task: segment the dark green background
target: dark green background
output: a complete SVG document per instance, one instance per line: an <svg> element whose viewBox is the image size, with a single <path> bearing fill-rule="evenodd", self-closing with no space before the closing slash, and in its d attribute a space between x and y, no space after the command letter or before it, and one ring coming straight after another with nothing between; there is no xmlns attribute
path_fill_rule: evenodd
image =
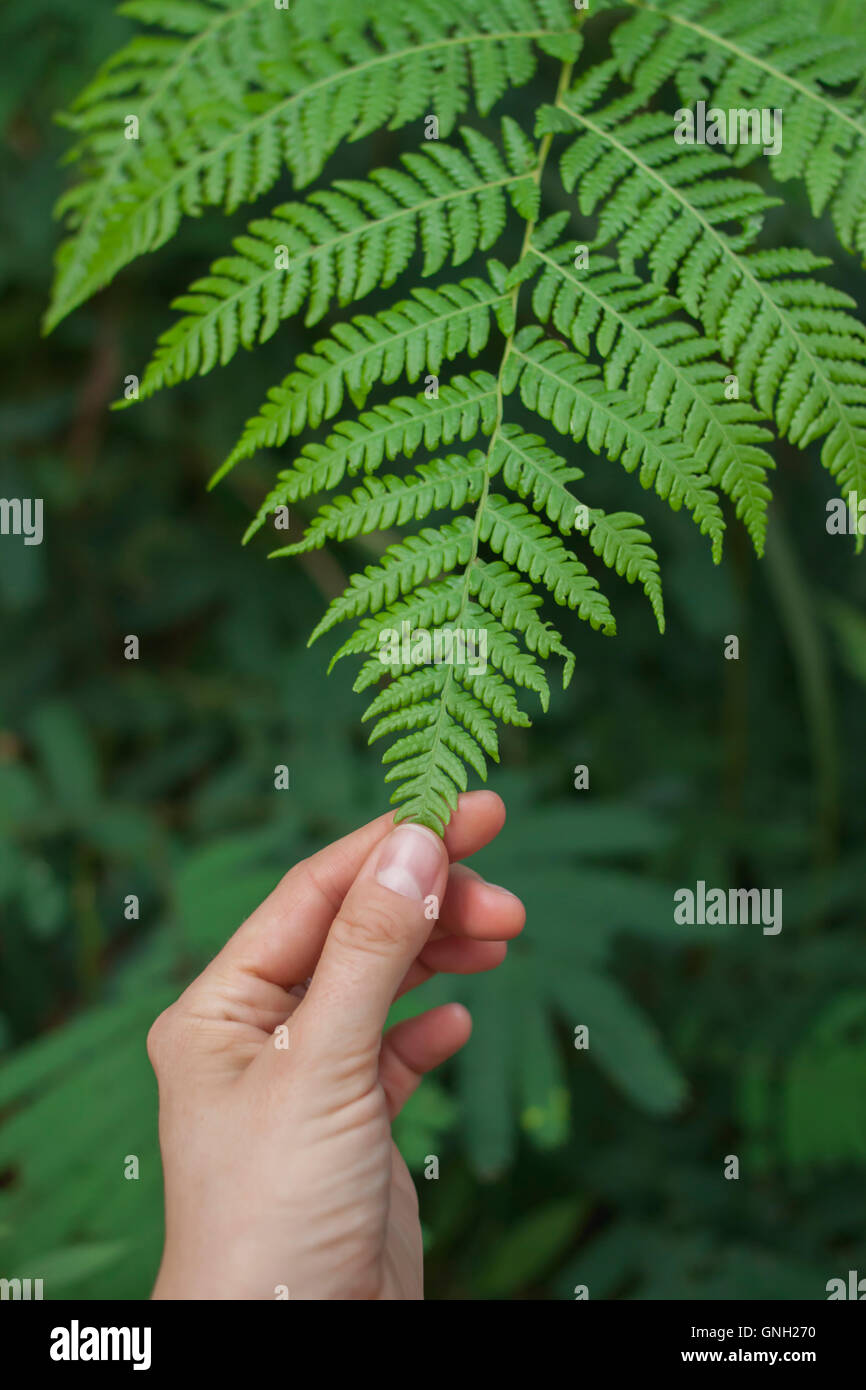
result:
<svg viewBox="0 0 866 1390"><path fill-rule="evenodd" d="M402 1118L398 1137L419 1178L430 1298L567 1298L584 1282L593 1298L824 1298L827 1279L866 1267L866 954L863 947L866 570L847 541L825 535L824 508L835 487L813 458L778 445L770 548L760 564L734 528L720 570L695 531L613 466L582 458L599 504L644 511L661 553L669 632L659 638L646 602L623 582L608 583L620 636L605 640L562 611L556 616L578 657L575 681L531 731L510 731L490 783L508 802L508 825L478 868L526 897L527 933L495 978L442 981L428 998L466 998L477 1026L463 1060L423 1087ZM304 646L324 604L365 552L267 562L267 537L242 550L239 540L275 469L273 458L246 464L213 494L204 485L255 406L312 337L290 323L256 356L118 415L107 410L171 317L167 302L227 246L228 229L218 214L192 224L43 341L40 337L56 233L50 212L69 175L56 166L66 138L50 119L129 33L104 0L8 0L0 17L0 355L0 496L45 498L45 544L0 537L0 1276L44 1277L47 1296L146 1297L162 1240L154 1087L143 1049L147 1025L293 861L386 808L377 754L366 750L347 668L326 679L328 645ZM701 878L713 885L782 887L785 929L775 938L754 927L674 928L671 893ZM866 303L865 277L791 184L768 237L836 255L836 282ZM328 175L392 160L419 132L367 141L329 164ZM518 116L550 87L547 67L511 107ZM576 1024L591 1024L589 1054L570 1046ZM590 791L572 789L574 764L590 765ZM276 763L291 767L291 791L273 790ZM125 634L140 635L141 660L123 660ZM722 659L726 634L740 635L740 662ZM123 899L140 895L141 921L124 920ZM420 1176L429 1153L441 1158L438 1183ZM140 1156L140 1180L123 1180L127 1154ZM729 1154L740 1156L740 1181L722 1177ZM263 206L288 196L283 182Z"/></svg>

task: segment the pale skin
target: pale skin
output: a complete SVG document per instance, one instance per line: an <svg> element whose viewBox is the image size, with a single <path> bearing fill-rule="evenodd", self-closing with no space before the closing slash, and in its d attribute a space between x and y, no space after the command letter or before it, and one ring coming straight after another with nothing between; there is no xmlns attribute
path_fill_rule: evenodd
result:
<svg viewBox="0 0 866 1390"><path fill-rule="evenodd" d="M391 1137L391 1122L425 1075L457 1052L468 1040L472 1022L461 1004L444 1005L384 1030L392 1000L440 972L473 973L496 968L525 921L521 901L458 863L496 837L506 817L502 801L489 791L464 794L442 840L420 827L395 826L385 815L294 867L179 999L154 1022L147 1048L159 1082L161 1146L166 1196L166 1244L153 1296L157 1299L423 1299L423 1266L418 1200L412 1178ZM425 900L439 899L438 921L425 916Z"/></svg>

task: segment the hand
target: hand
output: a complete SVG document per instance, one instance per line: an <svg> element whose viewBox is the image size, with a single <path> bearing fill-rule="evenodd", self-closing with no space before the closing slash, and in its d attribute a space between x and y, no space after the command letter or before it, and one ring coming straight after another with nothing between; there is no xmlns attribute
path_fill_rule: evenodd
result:
<svg viewBox="0 0 866 1390"><path fill-rule="evenodd" d="M502 828L505 807L492 792L464 794L442 841L430 831L382 817L293 868L180 998L154 1022L147 1048L159 1081L161 1146L165 1181L166 1243L154 1299L422 1299L422 1251L417 1198L410 1174L391 1138L391 1121L428 1071L454 1054L469 1038L471 1022L462 1005L445 1005L397 1025L381 1036L393 999L441 971L468 973L492 969L504 959L507 940L520 932L525 916L521 901L460 865L448 867L488 843ZM431 895L442 903L438 923L424 915Z"/></svg>

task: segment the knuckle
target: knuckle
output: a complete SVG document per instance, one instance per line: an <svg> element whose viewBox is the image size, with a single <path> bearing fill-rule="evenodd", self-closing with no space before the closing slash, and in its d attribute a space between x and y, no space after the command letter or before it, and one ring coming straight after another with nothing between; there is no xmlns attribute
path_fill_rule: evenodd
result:
<svg viewBox="0 0 866 1390"><path fill-rule="evenodd" d="M304 885L330 908L332 917L339 913L342 897L321 867L319 856L313 855L298 862L282 881L281 886L291 880L293 884Z"/></svg>
<svg viewBox="0 0 866 1390"><path fill-rule="evenodd" d="M363 903L354 904L344 904L333 925L332 931L339 944L352 948L386 956L400 950L413 935L413 925L407 913L394 900L394 895L382 890L367 897Z"/></svg>
<svg viewBox="0 0 866 1390"><path fill-rule="evenodd" d="M172 1005L158 1015L149 1029L146 1040L147 1055L154 1070L157 1074L176 1048L178 1031L178 1022L175 1006Z"/></svg>

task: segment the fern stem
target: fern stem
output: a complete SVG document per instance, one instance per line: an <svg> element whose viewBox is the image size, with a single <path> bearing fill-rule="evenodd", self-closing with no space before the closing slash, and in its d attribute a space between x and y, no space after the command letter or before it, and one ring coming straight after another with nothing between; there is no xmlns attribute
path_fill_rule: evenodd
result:
<svg viewBox="0 0 866 1390"><path fill-rule="evenodd" d="M504 405L503 382L506 365L514 347L518 304L521 287L518 283L511 295L512 317L512 328L506 339L497 375L496 387L497 407L496 418L486 455L484 480L476 514L472 553L466 568L464 579L464 596L461 612L461 617L468 597L469 581L472 567L477 557L482 516L490 485L490 466L504 416ZM533 182L540 185L553 137L550 131L544 136L538 151L538 160L532 174ZM571 61L562 65L555 101L559 103L570 82L575 62ZM517 263L527 254L536 225L536 219L526 221L523 243Z"/></svg>
<svg viewBox="0 0 866 1390"><path fill-rule="evenodd" d="M482 488L475 515L471 552L464 570L461 602L455 623L458 628L463 626L470 593L471 574L478 556L482 520L490 489L492 460L504 418L504 402L503 381L506 366L513 350L521 285L517 284L511 294L512 326L505 342L496 380L496 417L486 453ZM442 725L453 680L454 667L450 664L446 670L432 742L429 766L432 772L436 765L436 754L442 738ZM537 162L531 176L536 185L540 186L553 138L553 132L548 132L539 145ZM562 63L555 101L559 104L570 83L574 67L574 60ZM532 218L526 222L523 242L517 264L526 255L536 226L536 219Z"/></svg>
<svg viewBox="0 0 866 1390"><path fill-rule="evenodd" d="M464 588L460 616L464 613L468 598L470 575L478 553L481 523L485 504L490 488L490 466L504 417L504 405L503 382L506 365L513 350L516 328L518 304L521 286L517 284L511 294L512 316L512 328L506 339L497 375L496 388L497 407L496 418L486 454L484 480L476 513L472 552L464 574ZM551 132L544 136L538 151L538 160L532 175L533 181L540 186L553 137ZM556 97L557 105L568 87L575 63L571 61L562 65ZM527 220L518 263L527 253L536 224L536 219Z"/></svg>

